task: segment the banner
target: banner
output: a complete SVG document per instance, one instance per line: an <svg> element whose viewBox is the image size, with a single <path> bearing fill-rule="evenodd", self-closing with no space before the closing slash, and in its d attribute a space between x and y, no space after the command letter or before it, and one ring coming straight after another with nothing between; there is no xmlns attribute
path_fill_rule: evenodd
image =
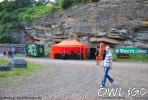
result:
<svg viewBox="0 0 148 100"><path fill-rule="evenodd" d="M114 52L117 54L148 54L148 48L115 48Z"/></svg>

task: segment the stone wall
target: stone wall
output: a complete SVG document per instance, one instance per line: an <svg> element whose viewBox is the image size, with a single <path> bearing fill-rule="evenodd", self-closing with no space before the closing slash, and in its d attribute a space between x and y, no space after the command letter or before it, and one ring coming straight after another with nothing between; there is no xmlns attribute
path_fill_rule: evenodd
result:
<svg viewBox="0 0 148 100"><path fill-rule="evenodd" d="M99 2L91 3L82 3L74 5L67 10L60 10L51 15L47 15L36 21L31 25L31 27L26 26L26 28L27 32L33 36L34 38L38 38L43 43L47 43L50 45L49 46L55 43L57 43L65 39L78 39L83 43L89 44L90 47L94 47L96 45L101 42L115 46L129 46L144 47L148 47L148 24L144 24L148 22L148 0L100 0Z"/></svg>

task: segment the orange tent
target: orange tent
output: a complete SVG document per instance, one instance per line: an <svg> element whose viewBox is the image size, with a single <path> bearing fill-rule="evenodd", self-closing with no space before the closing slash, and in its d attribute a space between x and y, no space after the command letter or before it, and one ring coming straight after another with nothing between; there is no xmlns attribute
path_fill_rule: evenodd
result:
<svg viewBox="0 0 148 100"><path fill-rule="evenodd" d="M72 51L75 55L76 54L80 53L83 54L83 58L86 59L87 55L87 50L88 46L85 44L83 44L76 40L65 40L57 44L51 46L51 58L55 59L53 58L55 58L55 54L67 54L67 55L71 53Z"/></svg>

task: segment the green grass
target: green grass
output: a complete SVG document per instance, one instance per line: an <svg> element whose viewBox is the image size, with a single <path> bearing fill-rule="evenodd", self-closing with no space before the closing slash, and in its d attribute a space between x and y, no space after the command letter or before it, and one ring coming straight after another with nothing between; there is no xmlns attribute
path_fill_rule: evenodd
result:
<svg viewBox="0 0 148 100"><path fill-rule="evenodd" d="M57 10L61 8L57 6L33 6L35 7L20 9L16 11L19 11L20 12L20 10L23 11L23 12L19 13L19 20L22 21L29 23L31 23L35 20L42 17L44 15L49 15L53 13Z"/></svg>
<svg viewBox="0 0 148 100"><path fill-rule="evenodd" d="M1 58L0 60L0 64L4 65L3 64L5 65L8 64L9 61L5 59Z"/></svg>
<svg viewBox="0 0 148 100"><path fill-rule="evenodd" d="M9 84L17 82L19 81L19 82L25 78L26 77L28 77L32 75L32 73L36 72L40 69L40 65L32 62L28 62L27 64L27 68L14 68L9 71L0 71L0 83L7 85L11 85ZM0 59L0 64L8 64L9 61L5 59Z"/></svg>

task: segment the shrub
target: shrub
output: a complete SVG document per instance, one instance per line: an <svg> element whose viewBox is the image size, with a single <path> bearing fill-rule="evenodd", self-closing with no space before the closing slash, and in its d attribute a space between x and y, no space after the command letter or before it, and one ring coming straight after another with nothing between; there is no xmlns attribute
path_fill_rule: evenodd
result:
<svg viewBox="0 0 148 100"><path fill-rule="evenodd" d="M91 0L91 2L98 2L100 0Z"/></svg>
<svg viewBox="0 0 148 100"><path fill-rule="evenodd" d="M62 0L61 8L62 7L64 9L66 9L70 7L74 2L74 0Z"/></svg>

